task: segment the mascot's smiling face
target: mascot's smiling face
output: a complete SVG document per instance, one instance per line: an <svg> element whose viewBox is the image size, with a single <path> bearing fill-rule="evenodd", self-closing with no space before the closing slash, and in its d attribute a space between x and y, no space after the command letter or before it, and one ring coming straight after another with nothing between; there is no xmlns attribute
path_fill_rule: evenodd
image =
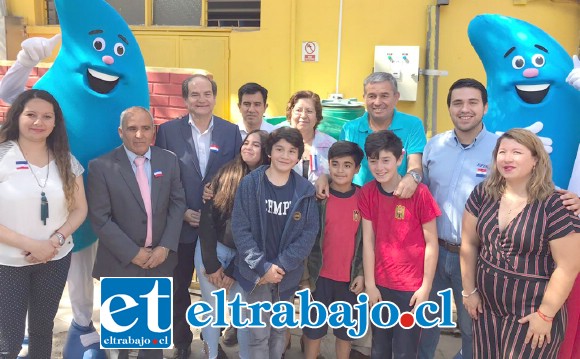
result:
<svg viewBox="0 0 580 359"><path fill-rule="evenodd" d="M538 106L547 103L557 94L558 88L568 90L563 82L571 68L571 59L557 42L550 36L542 30L526 22L513 18L496 15L479 15L470 22L468 32L471 43L482 61L488 77L488 87L497 87L506 96L522 105Z"/></svg>
<svg viewBox="0 0 580 359"><path fill-rule="evenodd" d="M521 80L515 79L515 90L520 99L529 104L537 104L543 101L548 93L553 82L549 77L548 71L542 71L541 68L545 65L549 52L545 47L539 44L534 44L534 48L530 49L519 49L525 55L520 55L518 49L514 46L509 49L504 55L505 60L511 58L511 64L514 70L521 72ZM535 47L537 53L529 54L533 51Z"/></svg>
<svg viewBox="0 0 580 359"><path fill-rule="evenodd" d="M115 10L102 0L96 1L81 1L57 0L56 4L62 31L62 47L56 62L62 61L64 66L75 74L72 79L85 90L97 96L123 96L122 92L126 91L132 84L138 82L136 78L143 73L134 69L145 69L141 53L137 43L132 33L123 19Z"/></svg>
<svg viewBox="0 0 580 359"><path fill-rule="evenodd" d="M470 41L481 60L486 72L489 101L488 111L484 118L485 125L491 132L504 131L513 128L525 128L539 122L542 129L536 134L552 141L553 152L551 154L555 184L563 188L567 187L580 139L580 125L577 110L580 99L580 92L565 82L566 77L573 68L572 59L561 45L543 30L527 22L506 16L485 14L476 16L469 24L468 33Z"/></svg>
<svg viewBox="0 0 580 359"><path fill-rule="evenodd" d="M115 72L114 64L121 61L121 57L125 55L126 51L126 47L129 47L129 43L124 35L117 34L117 39L114 38L114 34L105 34L104 30L98 29L94 29L89 32L89 37L93 37L92 46L97 56L102 55L101 60L102 64L97 61L88 64L86 72L86 76L88 87L92 90L99 93L104 94L110 93L116 86L119 82L120 74L110 74ZM108 42L105 38L109 40Z"/></svg>

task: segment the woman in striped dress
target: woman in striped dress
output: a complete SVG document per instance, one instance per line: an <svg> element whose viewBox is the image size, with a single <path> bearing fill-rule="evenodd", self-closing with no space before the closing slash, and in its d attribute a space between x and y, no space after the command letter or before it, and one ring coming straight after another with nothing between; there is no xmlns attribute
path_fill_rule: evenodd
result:
<svg viewBox="0 0 580 359"><path fill-rule="evenodd" d="M580 219L564 207L559 194L554 191L550 160L539 138L527 130L512 129L499 138L493 153L492 173L486 181L476 187L468 200L463 220L462 243L460 255L463 286L464 304L474 321L474 358L556 358L559 347L563 339L566 322L566 310L564 304L580 268Z"/></svg>

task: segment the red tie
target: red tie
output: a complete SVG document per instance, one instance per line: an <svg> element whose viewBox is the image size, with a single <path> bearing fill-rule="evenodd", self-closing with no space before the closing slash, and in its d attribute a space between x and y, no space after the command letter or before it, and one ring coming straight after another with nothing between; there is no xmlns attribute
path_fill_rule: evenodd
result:
<svg viewBox="0 0 580 359"><path fill-rule="evenodd" d="M142 197L145 207L147 215L147 233L145 243L145 247L151 247L152 243L152 219L151 198L150 189L147 176L145 172L145 166L144 166L146 158L144 157L137 157L134 161L137 168L136 177Z"/></svg>

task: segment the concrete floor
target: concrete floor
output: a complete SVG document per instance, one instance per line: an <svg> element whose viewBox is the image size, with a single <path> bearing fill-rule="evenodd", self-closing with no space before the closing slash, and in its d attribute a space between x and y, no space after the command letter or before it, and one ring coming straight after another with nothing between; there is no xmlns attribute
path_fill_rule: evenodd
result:
<svg viewBox="0 0 580 359"><path fill-rule="evenodd" d="M55 321L53 341L53 350L52 359L58 359L62 358L62 349L70 323L72 319L72 311L70 305L68 294L68 288L65 289ZM451 359L456 354L460 347L461 343L460 338L452 335L442 335L436 353L435 359ZM301 333L299 329L291 329L291 335L292 346L285 356L286 359L294 359L303 358L303 354L300 351L300 337ZM199 338L200 330L193 328L194 340L192 344L192 354L190 359L199 359L204 358L203 343ZM327 359L334 358L334 337L328 334L323 340L321 348L321 354ZM99 310L100 296L100 285L98 281L95 281L95 304L93 318L96 329L100 330ZM222 345L229 358L238 358L237 346L229 348ZM171 358L174 350L166 350L164 353L166 358ZM199 296L192 294L192 300L200 300Z"/></svg>

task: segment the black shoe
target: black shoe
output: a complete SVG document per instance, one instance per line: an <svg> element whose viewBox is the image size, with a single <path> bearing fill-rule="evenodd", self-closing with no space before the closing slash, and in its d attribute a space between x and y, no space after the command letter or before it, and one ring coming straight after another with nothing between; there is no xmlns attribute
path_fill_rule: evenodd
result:
<svg viewBox="0 0 580 359"><path fill-rule="evenodd" d="M192 348L189 347L185 348L177 349L173 358L174 359L189 359L191 353L191 349Z"/></svg>
<svg viewBox="0 0 580 359"><path fill-rule="evenodd" d="M238 344L237 331L238 330L230 325L224 332L222 338L222 342L225 346L229 347L234 346Z"/></svg>

